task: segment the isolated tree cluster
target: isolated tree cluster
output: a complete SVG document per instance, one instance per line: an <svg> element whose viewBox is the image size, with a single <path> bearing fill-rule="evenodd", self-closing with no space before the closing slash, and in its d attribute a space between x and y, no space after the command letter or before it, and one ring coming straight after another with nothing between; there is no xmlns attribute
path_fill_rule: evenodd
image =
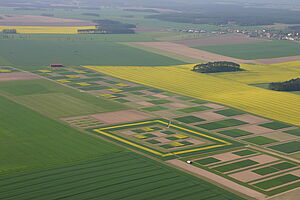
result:
<svg viewBox="0 0 300 200"><path fill-rule="evenodd" d="M293 79L283 82L274 82L269 84L269 89L277 91L300 91L300 78L295 78L297 79Z"/></svg>
<svg viewBox="0 0 300 200"><path fill-rule="evenodd" d="M243 71L245 70L241 69L239 64L232 62L223 61L219 61L217 62L209 62L205 64L199 64L193 67L192 71L204 73L209 73L226 72Z"/></svg>

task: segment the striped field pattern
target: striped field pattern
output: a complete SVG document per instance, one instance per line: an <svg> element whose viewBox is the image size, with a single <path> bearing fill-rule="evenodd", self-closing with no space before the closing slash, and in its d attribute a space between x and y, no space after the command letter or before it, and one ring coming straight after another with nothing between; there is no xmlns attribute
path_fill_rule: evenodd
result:
<svg viewBox="0 0 300 200"><path fill-rule="evenodd" d="M202 180L166 166L134 153L125 152L109 155L96 160L50 169L13 176L0 177L0 199L11 200L33 200L37 199L50 200L58 199L71 200L90 200L94 199L109 200L119 200L162 199L166 200L177 199L202 200L206 199L213 200L240 200L244 199Z"/></svg>

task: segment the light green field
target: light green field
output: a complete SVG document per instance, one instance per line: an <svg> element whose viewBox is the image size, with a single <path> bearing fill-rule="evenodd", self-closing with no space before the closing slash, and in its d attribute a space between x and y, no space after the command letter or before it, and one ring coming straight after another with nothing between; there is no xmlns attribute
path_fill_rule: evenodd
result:
<svg viewBox="0 0 300 200"><path fill-rule="evenodd" d="M73 116L80 115L93 114L101 112L115 111L120 110L128 108L120 104L102 98L93 96L86 93L81 93L78 91L52 82L44 79L38 80L31 80L8 82L0 82L0 92L16 101L33 109L48 116L56 118Z"/></svg>
<svg viewBox="0 0 300 200"><path fill-rule="evenodd" d="M116 152L123 151L123 149L106 142L85 134L42 115L16 103L0 95L0 133L0 158L1 156L0 174L9 174L39 168L44 168L52 166L57 166L68 163L83 160L94 159L100 156Z"/></svg>
<svg viewBox="0 0 300 200"><path fill-rule="evenodd" d="M300 48L299 43L288 41L283 41L275 40L271 42L262 42L246 44L223 45L219 46L213 46L195 47L195 48L227 56L241 59L250 60L256 59L273 58L291 56L295 56L300 55Z"/></svg>
<svg viewBox="0 0 300 200"><path fill-rule="evenodd" d="M56 93L52 94L29 95L18 98L18 102L43 113L45 115L57 118L62 117L68 117L76 115L93 114L97 113L98 112L103 112L103 108L100 107L71 96L59 93Z"/></svg>
<svg viewBox="0 0 300 200"><path fill-rule="evenodd" d="M28 66L44 66L50 63L63 63L66 65L105 65L112 66L110 65L139 66L154 66L184 64L184 62L150 52L149 52L113 42L107 41L88 40L91 36L87 36L86 40L63 38L58 40L59 36L56 36L56 39L48 40L50 39L35 39L21 40L17 39L1 40L0 54L5 59L15 65ZM105 37L109 38L109 36L98 35L92 37Z"/></svg>
<svg viewBox="0 0 300 200"><path fill-rule="evenodd" d="M4 58L0 56L0 66L3 65L11 65L11 63L7 60Z"/></svg>

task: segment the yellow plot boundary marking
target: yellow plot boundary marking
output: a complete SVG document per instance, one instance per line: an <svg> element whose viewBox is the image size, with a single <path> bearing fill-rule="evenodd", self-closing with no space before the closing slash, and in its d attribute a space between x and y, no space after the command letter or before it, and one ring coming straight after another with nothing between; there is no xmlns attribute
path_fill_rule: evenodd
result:
<svg viewBox="0 0 300 200"><path fill-rule="evenodd" d="M233 144L224 140L220 139L201 133L182 127L176 125L170 124L170 127L172 127L186 131L204 137L223 143L223 144L214 145L210 146L186 150L176 152L168 153L162 153L152 149L140 145L124 139L106 132L103 130L108 130L110 129L126 127L130 126L141 125L152 123L158 123L166 125L168 125L168 123L160 120L155 120L151 121L141 122L136 123L120 125L113 126L111 127L106 127L92 130L94 131L101 134L127 144L146 151L163 157L182 154L192 152L204 150L211 149L224 146L231 145Z"/></svg>

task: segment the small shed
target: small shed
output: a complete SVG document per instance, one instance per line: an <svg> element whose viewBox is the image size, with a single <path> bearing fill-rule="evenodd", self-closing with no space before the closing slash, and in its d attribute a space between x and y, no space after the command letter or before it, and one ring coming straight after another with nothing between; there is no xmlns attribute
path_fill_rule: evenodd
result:
<svg viewBox="0 0 300 200"><path fill-rule="evenodd" d="M64 65L60 63L53 63L49 65L52 67L64 67Z"/></svg>

